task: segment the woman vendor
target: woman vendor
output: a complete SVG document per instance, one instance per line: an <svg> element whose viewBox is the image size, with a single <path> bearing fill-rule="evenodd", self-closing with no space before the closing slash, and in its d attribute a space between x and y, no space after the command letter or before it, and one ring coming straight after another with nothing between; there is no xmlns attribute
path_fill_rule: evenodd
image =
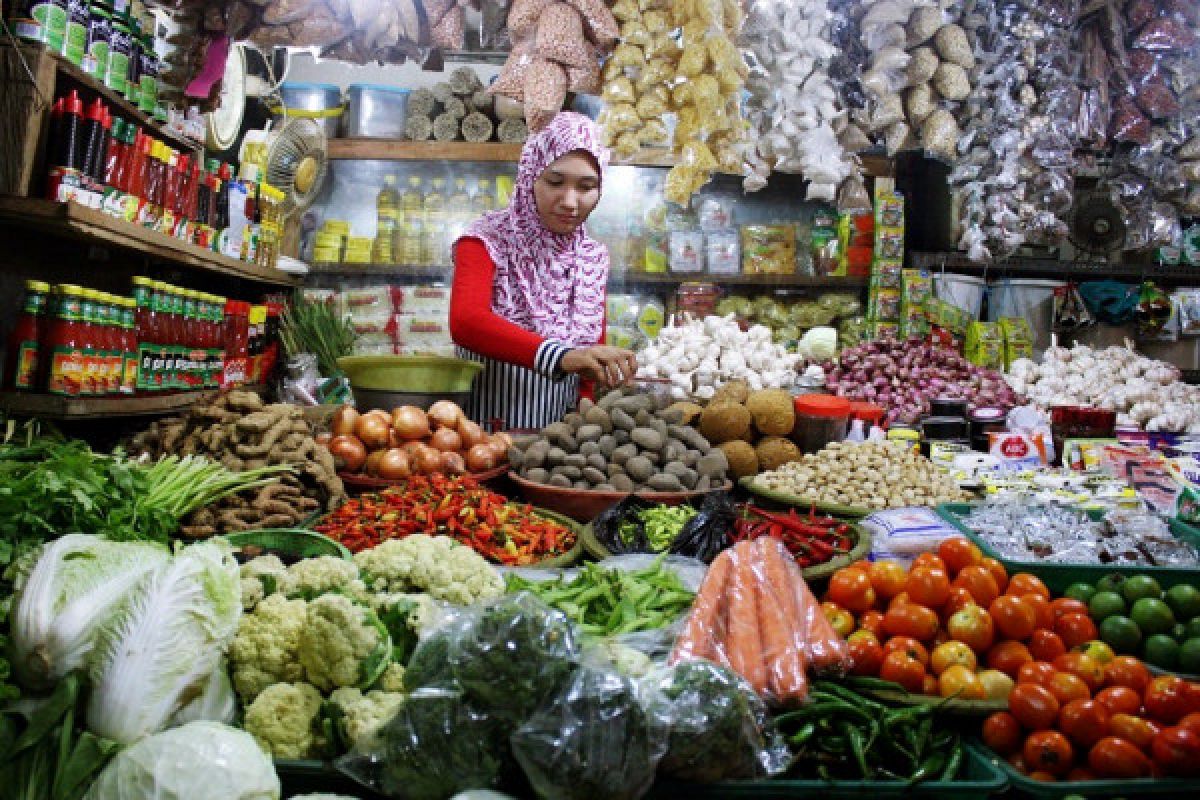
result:
<svg viewBox="0 0 1200 800"><path fill-rule="evenodd" d="M599 202L609 151L601 143L601 132L588 117L565 111L525 142L509 207L488 213L469 225L454 247L455 272L450 305L450 332L462 355L484 363L465 411L481 425L533 430L560 419L579 401L580 379L609 387L628 383L636 373L636 358L630 351L604 345L609 257L606 247L588 236L583 224Z"/></svg>

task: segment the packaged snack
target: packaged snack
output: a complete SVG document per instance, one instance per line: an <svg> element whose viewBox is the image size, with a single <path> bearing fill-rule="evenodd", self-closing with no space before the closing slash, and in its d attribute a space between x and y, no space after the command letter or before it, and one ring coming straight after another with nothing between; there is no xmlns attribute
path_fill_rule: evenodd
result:
<svg viewBox="0 0 1200 800"><path fill-rule="evenodd" d="M732 230L708 232L705 238L705 258L708 272L712 274L737 274L741 268L740 240L737 232Z"/></svg>
<svg viewBox="0 0 1200 800"><path fill-rule="evenodd" d="M699 199L696 210L700 228L706 232L712 232L732 228L735 202L733 197L721 195L709 194Z"/></svg>
<svg viewBox="0 0 1200 800"><path fill-rule="evenodd" d="M344 289L341 294L343 305L352 316L369 316L390 313L393 309L392 291L390 286L386 285Z"/></svg>
<svg viewBox="0 0 1200 800"><path fill-rule="evenodd" d="M895 289L881 288L872 292L868 304L868 315L875 320L885 322L898 322L900 318L901 293Z"/></svg>
<svg viewBox="0 0 1200 800"><path fill-rule="evenodd" d="M741 236L743 271L748 274L789 274L794 270L796 245L795 228L790 225L745 225L740 228Z"/></svg>
<svg viewBox="0 0 1200 800"><path fill-rule="evenodd" d="M705 238L704 234L698 231L672 231L669 235L669 259L670 271L678 273L698 273L704 271L704 258Z"/></svg>
<svg viewBox="0 0 1200 800"><path fill-rule="evenodd" d="M1033 359L1033 332L1027 320L1023 318L1013 317L1001 317L997 323L1004 338L1004 366L1006 371L1016 359L1024 358Z"/></svg>
<svg viewBox="0 0 1200 800"><path fill-rule="evenodd" d="M967 329L964 354L968 361L979 366L991 368L999 368L1003 365L1004 347L1004 341L998 325L994 323L978 321L972 321Z"/></svg>
<svg viewBox="0 0 1200 800"><path fill-rule="evenodd" d="M1048 463L1044 435L1039 433L1032 434L1008 432L993 432L988 434L989 453L1000 461L1000 468L1004 471L1024 470L1044 466Z"/></svg>
<svg viewBox="0 0 1200 800"><path fill-rule="evenodd" d="M1180 335L1200 335L1200 289L1180 289L1175 292L1174 296L1175 304L1178 310L1179 328Z"/></svg>
<svg viewBox="0 0 1200 800"><path fill-rule="evenodd" d="M840 252L841 242L837 231L838 215L832 207L820 206L815 211L811 229L810 246L814 271L816 275L833 275L840 263Z"/></svg>

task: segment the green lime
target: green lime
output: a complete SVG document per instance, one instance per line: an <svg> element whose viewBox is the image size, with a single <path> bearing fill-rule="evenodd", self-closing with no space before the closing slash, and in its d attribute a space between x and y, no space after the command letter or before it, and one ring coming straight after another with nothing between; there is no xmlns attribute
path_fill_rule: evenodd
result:
<svg viewBox="0 0 1200 800"><path fill-rule="evenodd" d="M1099 625L1099 635L1102 640L1113 648L1117 653L1126 654L1136 653L1143 637L1137 625L1129 617L1118 615L1106 617Z"/></svg>
<svg viewBox="0 0 1200 800"><path fill-rule="evenodd" d="M1071 585L1065 590L1064 595L1066 597L1077 600L1085 604L1089 603L1091 599L1096 593L1096 588L1090 584L1083 582L1078 582Z"/></svg>
<svg viewBox="0 0 1200 800"><path fill-rule="evenodd" d="M1187 634L1187 626L1182 623L1178 623L1173 627L1170 635L1178 641L1182 643L1186 639L1190 638Z"/></svg>
<svg viewBox="0 0 1200 800"><path fill-rule="evenodd" d="M1200 674L1200 638L1193 638L1185 641L1180 648L1179 653L1179 667L1180 671L1191 674Z"/></svg>
<svg viewBox="0 0 1200 800"><path fill-rule="evenodd" d="M1124 580L1124 576L1118 573L1114 573L1105 576L1096 582L1096 591L1109 591L1120 592L1122 584Z"/></svg>
<svg viewBox="0 0 1200 800"><path fill-rule="evenodd" d="M1164 634L1170 634L1176 623L1175 617L1168 605L1160 599L1152 598L1141 598L1134 603L1129 615L1145 635Z"/></svg>
<svg viewBox="0 0 1200 800"><path fill-rule="evenodd" d="M1156 634L1147 637L1143 645L1142 655L1145 661L1154 666L1168 670L1175 670L1178 666L1181 646L1173 639L1163 634Z"/></svg>
<svg viewBox="0 0 1200 800"><path fill-rule="evenodd" d="M1190 584L1179 584L1167 590L1164 599L1179 620L1190 620L1200 616L1200 589Z"/></svg>
<svg viewBox="0 0 1200 800"><path fill-rule="evenodd" d="M1185 633L1183 638L1187 639L1196 638L1200 638L1200 617L1196 617L1185 624Z"/></svg>
<svg viewBox="0 0 1200 800"><path fill-rule="evenodd" d="M1101 621L1111 616L1122 615L1126 613L1126 603L1120 594L1110 591L1098 591L1091 599L1088 605L1089 613L1094 620Z"/></svg>
<svg viewBox="0 0 1200 800"><path fill-rule="evenodd" d="M1162 587L1153 577L1146 575L1135 575L1125 580L1121 585L1121 592L1128 603L1135 603L1138 599L1149 598L1162 599Z"/></svg>

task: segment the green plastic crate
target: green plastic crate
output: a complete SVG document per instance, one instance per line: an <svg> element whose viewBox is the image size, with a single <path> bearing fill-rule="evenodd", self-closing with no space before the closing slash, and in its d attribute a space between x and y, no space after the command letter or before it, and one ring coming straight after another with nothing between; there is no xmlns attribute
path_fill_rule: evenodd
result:
<svg viewBox="0 0 1200 800"><path fill-rule="evenodd" d="M1153 778L1129 780L1104 780L1057 782L1053 783L1037 781L1022 774L980 742L971 743L978 748L990 765L1002 774L1008 783L1009 791L1007 796L1056 800L1071 795L1079 795L1091 800L1106 798L1170 797L1182 799L1200 796L1200 780Z"/></svg>
<svg viewBox="0 0 1200 800"><path fill-rule="evenodd" d="M1200 568L1178 568L1126 565L1080 564L1033 561L1018 561L1002 557L974 531L966 525L963 518L974 508L970 503L941 504L937 509L939 515L979 546L985 555L998 559L1010 573L1029 572L1040 578L1054 594L1060 594L1073 583L1082 582L1094 583L1105 576L1115 573L1125 575L1144 574L1153 576L1165 588L1183 583L1200 586ZM1174 536L1200 549L1200 531L1177 520L1170 520L1170 529ZM1102 519L1103 511L1088 512L1093 519Z"/></svg>
<svg viewBox="0 0 1200 800"><path fill-rule="evenodd" d="M912 785L899 781L849 781L827 782L819 780L777 780L728 782L704 785L659 780L646 797L662 800L673 798L727 798L750 797L775 798L821 798L827 800L842 798L935 798L939 800L979 800L1001 793L1009 783L1004 775L979 746L969 742L965 747L965 756L960 777L952 781L930 781Z"/></svg>

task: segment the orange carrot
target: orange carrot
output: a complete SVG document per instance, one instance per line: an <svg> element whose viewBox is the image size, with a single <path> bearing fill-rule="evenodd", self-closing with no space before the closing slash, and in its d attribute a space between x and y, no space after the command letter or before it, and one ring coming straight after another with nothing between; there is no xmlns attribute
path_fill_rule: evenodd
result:
<svg viewBox="0 0 1200 800"><path fill-rule="evenodd" d="M804 630L804 638L809 663L817 673L842 671L847 667L849 659L848 645L836 631L825 616L817 600L799 573L797 565L794 586L800 620Z"/></svg>
<svg viewBox="0 0 1200 800"><path fill-rule="evenodd" d="M717 641L724 639L726 594L727 587L733 570L731 554L727 551L719 554L709 567L702 583L694 599L692 609L685 623L684 629L678 637L669 663L674 664L683 660L702 658L717 661Z"/></svg>
<svg viewBox="0 0 1200 800"><path fill-rule="evenodd" d="M759 583L759 611L770 689L781 704L802 701L807 695L806 665L799 641L802 632L787 562L795 563L780 543L769 536L755 540L762 574Z"/></svg>
<svg viewBox="0 0 1200 800"><path fill-rule="evenodd" d="M764 657L758 605L758 593L755 587L758 581L756 574L751 542L742 542L735 546L733 554L736 560L726 595L729 607L729 622L725 645L725 654L729 667L746 679L759 695L768 691L766 663Z"/></svg>

